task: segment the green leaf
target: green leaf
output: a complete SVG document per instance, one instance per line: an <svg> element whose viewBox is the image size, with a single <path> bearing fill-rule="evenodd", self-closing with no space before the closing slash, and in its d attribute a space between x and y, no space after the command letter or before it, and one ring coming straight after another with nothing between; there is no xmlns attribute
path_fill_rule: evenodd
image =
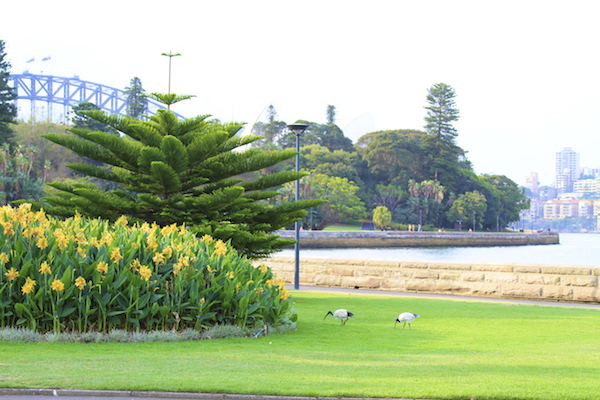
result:
<svg viewBox="0 0 600 400"><path fill-rule="evenodd" d="M181 173L187 169L188 169L188 157L186 149L182 142L174 136L168 135L163 138L161 145L161 150L163 154L167 164L177 173Z"/></svg>
<svg viewBox="0 0 600 400"><path fill-rule="evenodd" d="M175 170L168 165L163 162L157 161L151 162L151 172L152 176L163 189L161 192L167 194L171 193L176 192L181 189L181 182Z"/></svg>

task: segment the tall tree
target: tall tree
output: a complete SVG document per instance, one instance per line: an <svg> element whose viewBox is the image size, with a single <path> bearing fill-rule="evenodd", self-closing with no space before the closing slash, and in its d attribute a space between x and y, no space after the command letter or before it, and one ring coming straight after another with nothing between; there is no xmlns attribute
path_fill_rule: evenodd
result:
<svg viewBox="0 0 600 400"><path fill-rule="evenodd" d="M126 96L125 100L127 109L127 115L139 120L141 116L147 113L148 107L148 101L145 95L145 90L143 89L141 80L137 77L133 77L130 82L130 86L125 88L124 92Z"/></svg>
<svg viewBox="0 0 600 400"><path fill-rule="evenodd" d="M10 125L16 123L16 117L17 111L14 103L13 102L17 95L14 91L14 89L8 85L9 75L8 71L11 66L10 62L6 59L5 44L4 40L0 40L0 144L8 143L11 148L15 147L15 133Z"/></svg>
<svg viewBox="0 0 600 400"><path fill-rule="evenodd" d="M286 202L273 207L265 201L280 194L272 189L306 175L302 172L286 171L262 176L252 181L245 181L239 177L247 172L260 170L295 156L296 152L292 150L265 152L254 148L238 151L255 140L256 136L236 136L243 125L235 123L224 124L208 120L209 114L181 121L169 110L160 110L146 121L91 110L83 113L91 119L119 130L124 136L78 128L69 130L77 137L61 134L42 135L47 139L71 149L79 155L103 162L106 167L81 163L71 164L70 168L87 175L123 185L125 190L102 191L92 185L56 183L49 184L60 191L58 195L44 199L47 205L38 204L54 215L71 216L76 212L86 216L103 218L113 221L123 215L131 222L153 222L161 226L184 223L188 230L200 236L207 235L230 242L239 252L252 257L262 257L289 245L295 241L279 239L276 231L306 216L306 209L324 203L321 199ZM150 97L169 105L184 97L152 93Z"/></svg>
<svg viewBox="0 0 600 400"><path fill-rule="evenodd" d="M312 172L311 174L301 179L300 182L301 193L300 197L304 199L321 199L326 201L315 207L318 217L316 221L313 221L316 230L321 230L328 226L340 222L344 222L367 217L366 209L363 202L357 195L359 188L347 179L334 176L329 176ZM294 192L293 181L286 184L283 192L289 196Z"/></svg>
<svg viewBox="0 0 600 400"><path fill-rule="evenodd" d="M454 89L449 85L442 83L438 83L429 88L426 99L427 105L424 107L427 111L425 119L426 123L424 128L427 133L434 136L438 139L453 144L458 133L452 124L459 119L459 111L456 107L454 99L456 95Z"/></svg>
<svg viewBox="0 0 600 400"><path fill-rule="evenodd" d="M271 105L266 109L267 118L267 122L257 122L252 128L252 134L263 137L263 138L252 143L252 147L261 147L265 146L270 147L277 144L278 140L286 129L286 123L282 121L277 121L277 113L273 105Z"/></svg>
<svg viewBox="0 0 600 400"><path fill-rule="evenodd" d="M326 115L326 123L329 125L334 125L336 122L336 107L333 105L329 105L327 106Z"/></svg>
<svg viewBox="0 0 600 400"><path fill-rule="evenodd" d="M104 123L98 121L90 117L85 113L88 111L99 111L100 107L95 104L91 102L83 102L71 108L71 110L74 115L71 120L75 128L80 129L86 129L92 131L96 131L114 133L118 132L113 128Z"/></svg>
<svg viewBox="0 0 600 400"><path fill-rule="evenodd" d="M475 228L480 230L483 226L484 215L487 209L487 204L486 197L477 191L463 193L454 201L451 208L447 213L447 217L450 222L454 224L457 220L461 220L464 227L472 226L474 220L475 222Z"/></svg>

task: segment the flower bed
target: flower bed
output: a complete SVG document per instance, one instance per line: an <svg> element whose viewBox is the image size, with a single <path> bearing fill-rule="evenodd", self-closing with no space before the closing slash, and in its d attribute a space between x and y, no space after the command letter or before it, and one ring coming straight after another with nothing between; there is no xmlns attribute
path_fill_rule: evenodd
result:
<svg viewBox="0 0 600 400"><path fill-rule="evenodd" d="M263 265L256 268L244 257L240 257L227 243L205 236L200 240L181 226L174 225L163 227L148 224L129 226L126 218L122 217L113 224L99 219L92 220L78 216L64 220L48 217L43 211L32 213L27 203L17 208L6 206L0 209L0 327L24 327L41 332L92 331L107 332L114 329L135 330L180 330L192 328L198 331L225 322L249 327L265 324L275 326L294 323L296 316L291 310L291 300L282 280L276 280L270 269Z"/></svg>

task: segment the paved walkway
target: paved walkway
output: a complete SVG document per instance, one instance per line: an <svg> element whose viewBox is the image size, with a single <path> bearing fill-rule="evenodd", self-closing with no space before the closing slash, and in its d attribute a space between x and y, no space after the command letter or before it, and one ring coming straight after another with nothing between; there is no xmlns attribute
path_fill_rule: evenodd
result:
<svg viewBox="0 0 600 400"><path fill-rule="evenodd" d="M590 308L594 308L600 310L600 304L577 303L554 301L536 301L511 299L493 298L476 297L453 295L432 294L388 291L375 290L339 288L312 286L300 286L298 290L303 291L334 292L339 293L359 294L380 295L392 296L413 297L432 298L465 301L490 302L496 302L512 304L522 304L561 307ZM286 285L287 290L294 290L293 285Z"/></svg>

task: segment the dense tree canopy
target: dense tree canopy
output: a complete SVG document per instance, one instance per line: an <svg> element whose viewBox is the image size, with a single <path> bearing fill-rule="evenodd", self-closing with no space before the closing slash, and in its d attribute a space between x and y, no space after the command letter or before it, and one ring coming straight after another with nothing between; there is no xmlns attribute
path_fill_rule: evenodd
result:
<svg viewBox="0 0 600 400"><path fill-rule="evenodd" d="M17 96L12 87L10 87L8 83L9 77L9 70L11 66L10 62L6 59L5 44L4 40L0 40L0 145L6 143L13 147L16 145L14 132L11 125L15 124L17 111L13 101Z"/></svg>

